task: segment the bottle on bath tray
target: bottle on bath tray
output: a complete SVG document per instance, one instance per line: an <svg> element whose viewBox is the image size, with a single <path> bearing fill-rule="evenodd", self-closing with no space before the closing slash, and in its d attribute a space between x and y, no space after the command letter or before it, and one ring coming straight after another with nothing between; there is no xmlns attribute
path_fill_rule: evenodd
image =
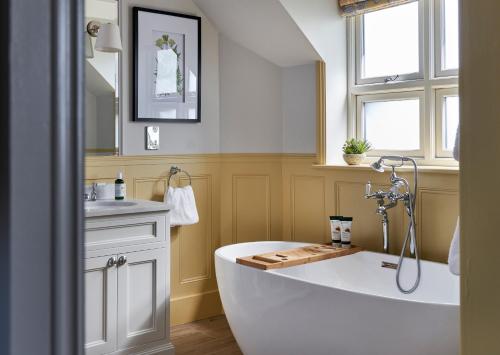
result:
<svg viewBox="0 0 500 355"><path fill-rule="evenodd" d="M117 178L115 181L115 200L124 200L126 196L126 185L123 179L123 173L118 171Z"/></svg>
<svg viewBox="0 0 500 355"><path fill-rule="evenodd" d="M344 248L350 248L351 246L351 238L352 224L353 218L351 217L343 217L341 223L341 247Z"/></svg>
<svg viewBox="0 0 500 355"><path fill-rule="evenodd" d="M341 222L343 218L342 216L330 216L331 237L332 242L332 246L337 247L341 247L341 233L342 227Z"/></svg>

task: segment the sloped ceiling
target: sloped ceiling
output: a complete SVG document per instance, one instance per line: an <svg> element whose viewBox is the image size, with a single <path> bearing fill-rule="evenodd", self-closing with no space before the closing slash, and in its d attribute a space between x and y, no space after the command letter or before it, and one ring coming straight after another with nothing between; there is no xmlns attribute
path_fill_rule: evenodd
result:
<svg viewBox="0 0 500 355"><path fill-rule="evenodd" d="M110 95L110 94L114 95L115 90L110 84L92 64L87 60L85 62L85 69L86 89L88 90L96 96Z"/></svg>
<svg viewBox="0 0 500 355"><path fill-rule="evenodd" d="M193 0L196 4L221 33L230 39L275 64L282 67L287 67L310 63L320 59L316 51L280 2L279 0Z"/></svg>

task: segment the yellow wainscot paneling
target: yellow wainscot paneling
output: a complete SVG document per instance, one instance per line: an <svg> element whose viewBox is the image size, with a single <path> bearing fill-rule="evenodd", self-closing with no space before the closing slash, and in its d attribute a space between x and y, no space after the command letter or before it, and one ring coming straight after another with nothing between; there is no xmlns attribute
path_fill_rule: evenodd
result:
<svg viewBox="0 0 500 355"><path fill-rule="evenodd" d="M155 178L134 178L134 184L133 188L134 194L134 198L139 199L149 200L153 201L162 202L164 198L164 194L166 190L167 182L167 178L153 177Z"/></svg>
<svg viewBox="0 0 500 355"><path fill-rule="evenodd" d="M180 324L220 314L222 310L216 283L213 253L219 246L239 242L266 240L293 240L311 242L324 242L330 239L328 216L336 214L354 216L353 242L371 250L381 251L382 242L381 219L375 212L376 201L363 199L365 183L370 180L375 188L388 188L389 173L380 174L363 168L319 168L314 166L316 155L280 154L208 154L199 155L120 157L93 157L86 160L86 183L114 181L117 171L123 171L127 185L128 195L136 198L161 201L167 186L167 179L170 166L176 165L188 171L191 177L201 223L191 226L171 228L171 324ZM417 218L418 236L423 257L430 260L445 261L458 212L458 174L450 171L422 171L419 175L420 186L417 203ZM391 253L399 253L407 220L401 205L390 211ZM188 180L183 176L172 183L184 185ZM411 174L404 172L400 175L411 180Z"/></svg>
<svg viewBox="0 0 500 355"><path fill-rule="evenodd" d="M271 239L271 208L270 185L270 177L267 175L263 176L241 175L235 175L233 178L233 214L232 219L233 223L233 243L247 242Z"/></svg>
<svg viewBox="0 0 500 355"><path fill-rule="evenodd" d="M282 171L281 166L282 154L222 154L221 159L220 201L221 211L221 226L220 233L222 245L238 242L265 240L282 240Z"/></svg>
<svg viewBox="0 0 500 355"><path fill-rule="evenodd" d="M291 195L291 204L290 208L291 220L291 239L295 241L317 243L325 242L327 239L326 227L327 229L325 206L325 177L321 176L299 176L293 175L291 179L290 191Z"/></svg>
<svg viewBox="0 0 500 355"><path fill-rule="evenodd" d="M208 317L221 313L220 301L218 297L213 260L213 253L218 244L214 237L214 224L218 226L214 221L214 191L213 176L209 174L196 175L192 174L192 185L195 195L198 212L200 220L196 225L172 227L172 272L171 276L172 304L172 323L179 324ZM185 185L188 180L183 178L180 184Z"/></svg>
<svg viewBox="0 0 500 355"><path fill-rule="evenodd" d="M212 274L212 252L212 212L211 208L212 202L212 180L210 175L204 176L192 176L192 185L197 203L197 208L199 216L199 223L193 225L182 227L176 227L177 231L179 250L179 280L180 284L188 284L199 281L209 280ZM185 183L188 180L183 179Z"/></svg>
<svg viewBox="0 0 500 355"><path fill-rule="evenodd" d="M457 191L435 190L423 189L419 191L418 200L421 204L417 208L418 214L417 218L419 239L422 258L442 262L447 262L448 252L457 220L459 205L458 201L459 197Z"/></svg>

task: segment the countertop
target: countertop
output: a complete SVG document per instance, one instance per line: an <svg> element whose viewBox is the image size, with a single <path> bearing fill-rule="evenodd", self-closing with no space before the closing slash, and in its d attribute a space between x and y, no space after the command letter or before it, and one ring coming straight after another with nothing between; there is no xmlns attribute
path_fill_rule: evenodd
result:
<svg viewBox="0 0 500 355"><path fill-rule="evenodd" d="M86 201L85 204L85 217L87 218L108 216L130 214L164 211L168 211L170 209L168 205L162 202L157 202L145 200L131 199L127 199L122 201L108 200ZM133 206L129 204L133 202ZM123 203L123 205L119 204Z"/></svg>

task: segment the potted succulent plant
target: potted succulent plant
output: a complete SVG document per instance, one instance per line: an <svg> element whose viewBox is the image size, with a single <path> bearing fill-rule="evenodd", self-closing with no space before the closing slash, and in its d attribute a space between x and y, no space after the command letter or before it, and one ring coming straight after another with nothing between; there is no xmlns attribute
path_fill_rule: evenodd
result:
<svg viewBox="0 0 500 355"><path fill-rule="evenodd" d="M361 164L366 157L366 153L371 149L371 145L368 141L364 140L358 140L353 138L346 141L344 144L342 149L344 153L343 157L345 161L348 165L357 165Z"/></svg>

